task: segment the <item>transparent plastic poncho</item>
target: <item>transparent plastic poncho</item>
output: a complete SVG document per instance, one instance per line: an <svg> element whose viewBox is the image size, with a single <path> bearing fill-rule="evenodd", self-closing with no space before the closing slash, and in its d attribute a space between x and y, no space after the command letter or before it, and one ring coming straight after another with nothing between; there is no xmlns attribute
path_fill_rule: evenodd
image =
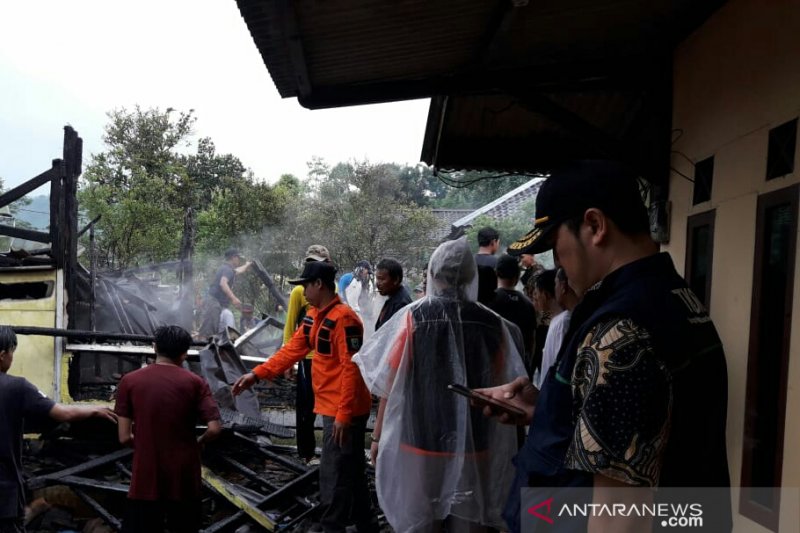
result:
<svg viewBox="0 0 800 533"><path fill-rule="evenodd" d="M521 357L521 342L515 328L492 311L476 302L478 282L476 264L466 242L463 238L444 243L435 250L429 261L427 295L404 308L378 330L354 358L370 391L387 401L380 438L376 471L378 499L389 523L398 532L430 530L434 523L451 515L474 522L499 528L504 527L501 515L513 478L512 458L517 450L517 429L483 416L481 410L470 406L468 399L450 391L447 384L456 383L472 388L496 386L526 374Z"/></svg>

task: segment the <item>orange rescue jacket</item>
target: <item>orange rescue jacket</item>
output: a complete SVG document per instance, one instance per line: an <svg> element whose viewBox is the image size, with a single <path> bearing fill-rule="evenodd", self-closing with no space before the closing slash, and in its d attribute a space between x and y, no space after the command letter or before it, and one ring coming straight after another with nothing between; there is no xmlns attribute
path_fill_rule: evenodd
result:
<svg viewBox="0 0 800 533"><path fill-rule="evenodd" d="M337 297L321 310L311 305L301 325L295 332L290 341L265 362L253 369L253 373L260 379L272 380L297 362L305 358L311 349L316 353L312 361L312 381L315 397L314 413L335 417L338 422L349 423L353 417L368 414L371 406L371 396L352 357L361 347L363 336L363 325L354 311Z"/></svg>

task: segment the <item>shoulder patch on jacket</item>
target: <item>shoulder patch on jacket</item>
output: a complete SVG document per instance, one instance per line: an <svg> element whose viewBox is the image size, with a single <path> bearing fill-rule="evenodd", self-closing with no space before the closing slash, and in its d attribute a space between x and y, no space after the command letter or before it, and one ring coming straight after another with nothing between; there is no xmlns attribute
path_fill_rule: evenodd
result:
<svg viewBox="0 0 800 533"><path fill-rule="evenodd" d="M359 351L362 345L362 339L359 335L359 337L347 337L347 341L348 349L353 352Z"/></svg>
<svg viewBox="0 0 800 533"><path fill-rule="evenodd" d="M356 352L360 350L363 342L363 328L357 324L352 326L346 326L344 328L347 346L348 350L352 352Z"/></svg>

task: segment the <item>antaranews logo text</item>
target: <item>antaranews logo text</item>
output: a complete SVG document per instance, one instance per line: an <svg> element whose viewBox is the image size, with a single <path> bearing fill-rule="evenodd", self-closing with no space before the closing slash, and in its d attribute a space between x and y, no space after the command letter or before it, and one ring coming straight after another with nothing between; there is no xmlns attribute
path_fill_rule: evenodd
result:
<svg viewBox="0 0 800 533"><path fill-rule="evenodd" d="M549 524L554 524L556 519L562 517L617 517L621 518L638 517L649 517L660 521L662 527L674 527L678 528L695 527L703 527L703 512L701 503L613 503L609 504L591 503L574 503L554 504L554 498L551 497L527 508L527 513ZM551 516L553 507L557 508L555 518Z"/></svg>

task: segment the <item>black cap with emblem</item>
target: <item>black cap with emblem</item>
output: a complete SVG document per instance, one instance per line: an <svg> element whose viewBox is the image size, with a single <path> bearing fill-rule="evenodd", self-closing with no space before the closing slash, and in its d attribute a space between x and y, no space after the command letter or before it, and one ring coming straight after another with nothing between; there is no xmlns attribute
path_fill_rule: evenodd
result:
<svg viewBox="0 0 800 533"><path fill-rule="evenodd" d="M507 250L510 255L535 254L544 252L552 248L552 234L562 223L574 217L581 216L588 208L598 208L614 220L635 219L638 225L647 224L648 216L641 194L637 175L621 163L601 160L587 160L571 163L553 172L541 187L536 198L536 216L533 229L521 238L510 245Z"/></svg>
<svg viewBox="0 0 800 533"><path fill-rule="evenodd" d="M300 278L287 281L289 284L298 285L319 279L328 284L334 283L336 268L329 263L321 261L311 261L305 263L303 271Z"/></svg>

